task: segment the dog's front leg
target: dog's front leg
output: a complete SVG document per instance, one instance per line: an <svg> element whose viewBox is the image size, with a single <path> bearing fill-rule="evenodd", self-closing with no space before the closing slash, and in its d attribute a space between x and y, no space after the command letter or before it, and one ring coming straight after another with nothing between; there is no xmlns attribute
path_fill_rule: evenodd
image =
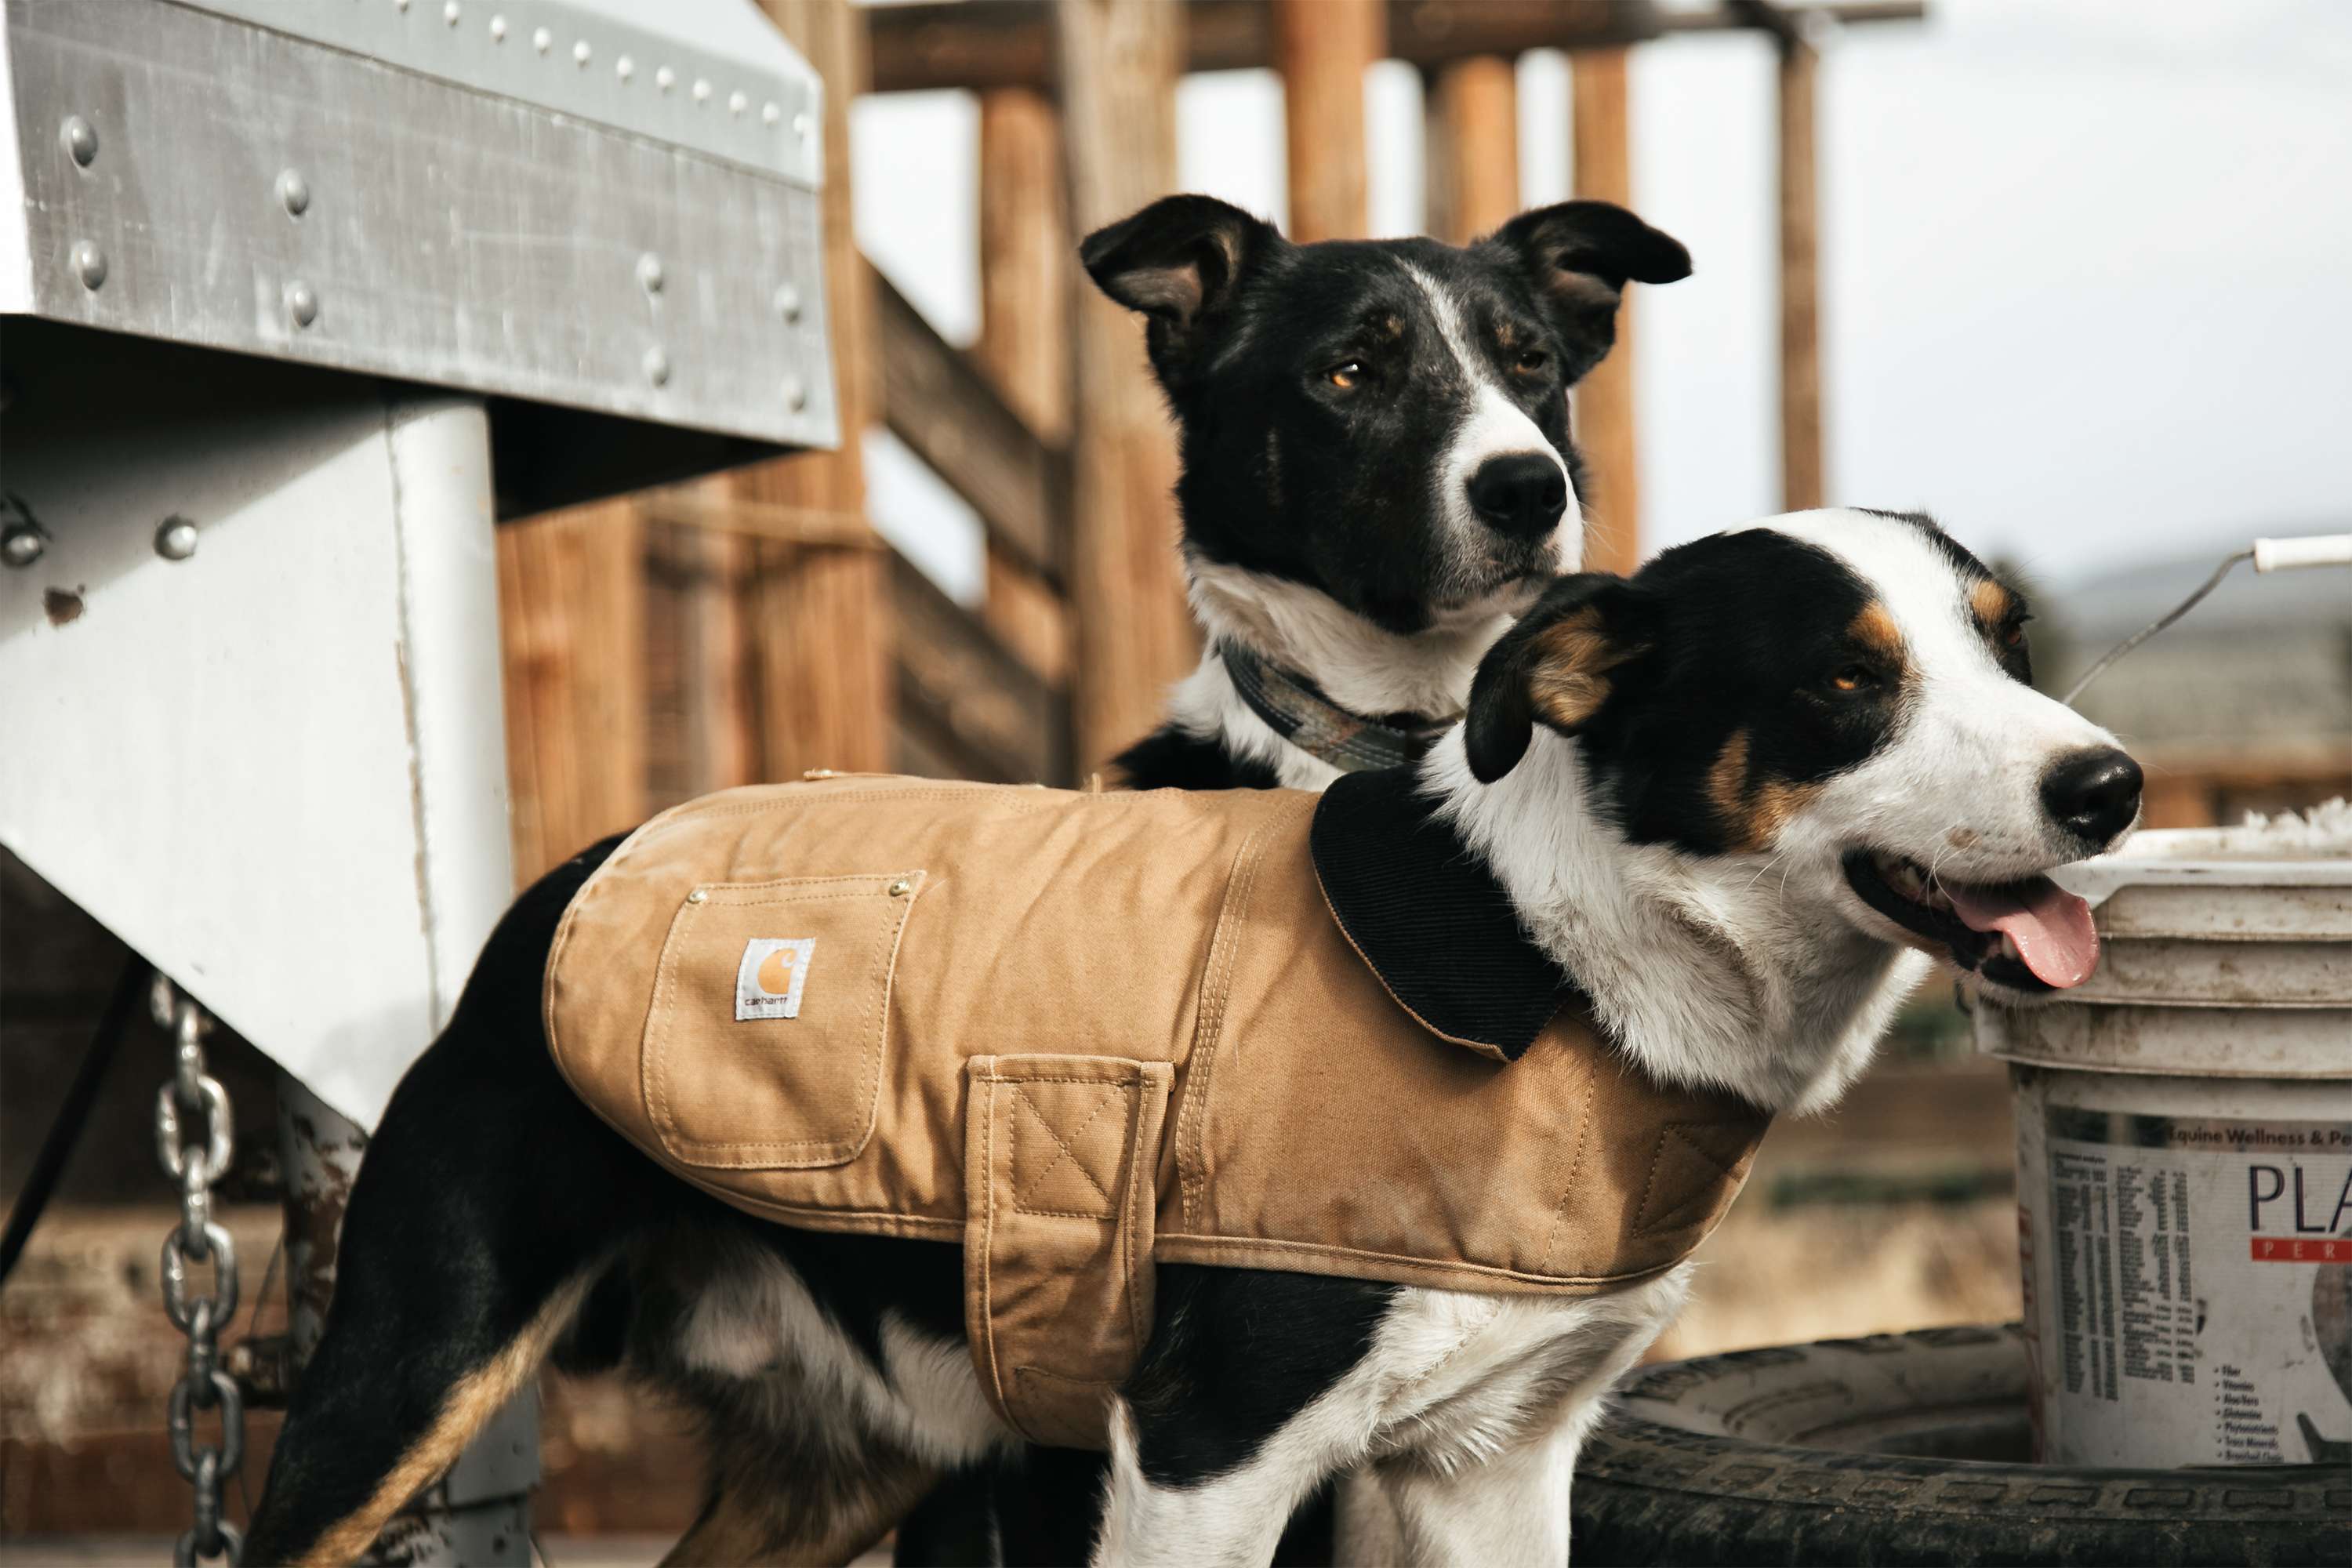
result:
<svg viewBox="0 0 2352 1568"><path fill-rule="evenodd" d="M1332 1426L1310 1410L1286 1423L1252 1452L1236 1453L1230 1463L1205 1470L1197 1453L1148 1468L1140 1455L1164 1450L1150 1433L1139 1438L1130 1406L1122 1399L1113 1410L1111 1461L1102 1529L1091 1561L1098 1568L1258 1568L1270 1562L1293 1511L1324 1479L1361 1452L1335 1454Z"/></svg>
<svg viewBox="0 0 2352 1568"><path fill-rule="evenodd" d="M1340 1557L1343 1562L1401 1562L1433 1568L1471 1563L1506 1568L1562 1568L1570 1559L1570 1482L1585 1424L1572 1421L1497 1455L1447 1468L1432 1464L1426 1456L1408 1455L1382 1462L1374 1471L1396 1532L1393 1542L1341 1534Z"/></svg>

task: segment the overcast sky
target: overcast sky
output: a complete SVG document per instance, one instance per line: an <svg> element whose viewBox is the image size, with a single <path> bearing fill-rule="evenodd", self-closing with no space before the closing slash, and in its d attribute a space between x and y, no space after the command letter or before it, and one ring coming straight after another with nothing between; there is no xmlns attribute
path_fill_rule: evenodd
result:
<svg viewBox="0 0 2352 1568"><path fill-rule="evenodd" d="M2146 557L2214 552L2249 536L2352 522L2352 3L2326 0L1930 0L1931 21L1852 28L1829 43L1822 76L1822 312L1831 500L1933 510L1969 542L2064 584ZM1778 510L1772 55L1760 37L1676 37L1636 50L1633 81L1635 206L1693 249L1695 277L1641 295L1637 351L1644 540L1651 549ZM977 324L974 110L961 94L866 100L853 128L857 227L866 250L950 339L968 342ZM1279 82L1267 72L1189 78L1180 101L1181 182L1280 218L1285 203ZM877 451L872 503L882 523L961 597L978 593L977 533L909 458ZM1388 64L1369 79L1375 231L1415 232L1420 214L1420 87L1410 68ZM1521 65L1522 183L1528 205L1568 195L1567 68L1560 58L1534 55Z"/></svg>

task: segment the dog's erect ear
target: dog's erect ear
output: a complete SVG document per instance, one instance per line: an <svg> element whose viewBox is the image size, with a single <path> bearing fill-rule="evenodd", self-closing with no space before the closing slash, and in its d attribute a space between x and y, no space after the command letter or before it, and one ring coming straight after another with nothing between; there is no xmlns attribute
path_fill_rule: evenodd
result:
<svg viewBox="0 0 2352 1568"><path fill-rule="evenodd" d="M1612 574L1593 573L1563 577L1484 657L1475 677L1465 721L1465 751L1474 775L1483 783L1494 783L1517 764L1531 742L1533 723L1540 722L1565 735L1576 735L1611 696L1613 670L1647 652L1651 646L1648 599L1642 588Z"/></svg>
<svg viewBox="0 0 2352 1568"><path fill-rule="evenodd" d="M1148 316L1151 359L1163 378L1178 368L1206 338L1206 331L1231 303L1241 282L1286 242L1271 225L1227 203L1207 196L1188 195L1165 197L1134 215L1087 236L1080 247L1081 260L1097 285L1113 300Z"/></svg>
<svg viewBox="0 0 2352 1568"><path fill-rule="evenodd" d="M1615 317L1627 280L1666 284L1689 276L1692 268L1686 247L1623 208L1603 202L1580 199L1524 213L1505 225L1486 244L1501 247L1533 286L1576 356L1569 378L1575 381L1607 354L1615 339Z"/></svg>

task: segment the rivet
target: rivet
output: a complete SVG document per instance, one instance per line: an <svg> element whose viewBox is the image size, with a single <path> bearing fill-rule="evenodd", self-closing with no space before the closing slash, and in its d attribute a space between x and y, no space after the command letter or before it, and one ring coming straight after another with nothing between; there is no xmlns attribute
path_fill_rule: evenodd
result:
<svg viewBox="0 0 2352 1568"><path fill-rule="evenodd" d="M290 168L282 172L277 182L277 190L285 210L291 216L299 217L306 212L310 201L310 195L305 180L299 171Z"/></svg>
<svg viewBox="0 0 2352 1568"><path fill-rule="evenodd" d="M895 880L888 885L887 894L892 897L903 897L911 890L912 884L910 880L903 878Z"/></svg>
<svg viewBox="0 0 2352 1568"><path fill-rule="evenodd" d="M185 517L175 514L168 517L158 526L153 540L155 552L165 560L183 561L190 558L195 552L198 541L198 531L195 524Z"/></svg>
<svg viewBox="0 0 2352 1568"><path fill-rule="evenodd" d="M698 103L707 101L712 93L711 84L706 79L698 78L693 84L691 89L692 96Z"/></svg>
<svg viewBox="0 0 2352 1568"><path fill-rule="evenodd" d="M803 140L810 138L814 131L814 123L810 115L804 111L794 113L792 122L793 133Z"/></svg>
<svg viewBox="0 0 2352 1568"><path fill-rule="evenodd" d="M543 55L551 50L553 40L551 31L543 26L535 29L532 36L532 41L535 50Z"/></svg>
<svg viewBox="0 0 2352 1568"><path fill-rule="evenodd" d="M690 904L700 904L706 902L708 898L707 891L699 887L690 890L687 897L686 901Z"/></svg>
<svg viewBox="0 0 2352 1568"><path fill-rule="evenodd" d="M94 160L100 145L93 127L80 115L68 115L60 124L60 142L76 165L88 168Z"/></svg>
<svg viewBox="0 0 2352 1568"><path fill-rule="evenodd" d="M86 289L94 291L100 288L108 277L108 264L104 253L93 243L86 240L74 243L70 249L69 259L74 273Z"/></svg>
<svg viewBox="0 0 2352 1568"><path fill-rule="evenodd" d="M307 283L298 279L289 284L286 291L286 301L289 316L299 328L307 328L313 324L319 313L319 300L315 290Z"/></svg>
<svg viewBox="0 0 2352 1568"><path fill-rule="evenodd" d="M508 32L508 23L503 14L493 14L488 25L488 32L494 43L503 43Z"/></svg>
<svg viewBox="0 0 2352 1568"><path fill-rule="evenodd" d="M781 318L788 323L798 323L803 312L803 300L800 292L793 284L787 282L779 285L774 291L772 298L773 308Z"/></svg>
<svg viewBox="0 0 2352 1568"><path fill-rule="evenodd" d="M786 376L782 384L783 400L790 410L796 413L804 410L807 403L807 392L804 384L797 376Z"/></svg>
<svg viewBox="0 0 2352 1568"><path fill-rule="evenodd" d="M665 351L657 345L647 349L643 359L644 372L648 381L656 387L666 385L670 377L670 364Z"/></svg>
<svg viewBox="0 0 2352 1568"><path fill-rule="evenodd" d="M836 777L836 770L820 767L804 770L802 776L804 781L810 782Z"/></svg>
<svg viewBox="0 0 2352 1568"><path fill-rule="evenodd" d="M622 55L615 62L616 78L625 83L634 78L635 68L633 58L626 55Z"/></svg>
<svg viewBox="0 0 2352 1568"><path fill-rule="evenodd" d="M590 61L593 56L593 50L585 39L575 42L572 53L576 65L584 68Z"/></svg>
<svg viewBox="0 0 2352 1568"><path fill-rule="evenodd" d="M666 279L665 268L657 253L648 251L639 258L635 269L635 276L642 287L650 294L657 294L662 291Z"/></svg>
<svg viewBox="0 0 2352 1568"><path fill-rule="evenodd" d="M29 524L19 524L0 534L0 561L11 568L20 569L31 566L46 552L47 538L38 529Z"/></svg>
<svg viewBox="0 0 2352 1568"><path fill-rule="evenodd" d="M657 68L655 79L658 89L666 94L675 87L677 80L676 71L666 65Z"/></svg>
<svg viewBox="0 0 2352 1568"><path fill-rule="evenodd" d="M730 94L728 104L730 113L740 115L745 111L749 105L748 96L739 89Z"/></svg>
<svg viewBox="0 0 2352 1568"><path fill-rule="evenodd" d="M771 101L763 104L761 113L762 123L772 127L781 121L781 110L778 105Z"/></svg>
<svg viewBox="0 0 2352 1568"><path fill-rule="evenodd" d="M461 9L458 0L446 0L443 9L443 17L446 26L454 27L460 24Z"/></svg>
<svg viewBox="0 0 2352 1568"><path fill-rule="evenodd" d="M394 10L404 13L409 9L411 0L394 0Z"/></svg>

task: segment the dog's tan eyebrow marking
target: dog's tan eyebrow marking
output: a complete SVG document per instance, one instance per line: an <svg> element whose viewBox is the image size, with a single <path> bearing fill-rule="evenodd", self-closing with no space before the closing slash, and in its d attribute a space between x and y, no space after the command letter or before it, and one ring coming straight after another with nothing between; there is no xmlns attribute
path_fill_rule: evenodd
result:
<svg viewBox="0 0 2352 1568"><path fill-rule="evenodd" d="M1899 672L1906 662L1906 641L1895 618L1883 602L1873 600L1864 607L1848 627L1848 636Z"/></svg>
<svg viewBox="0 0 2352 1568"><path fill-rule="evenodd" d="M1996 579L1988 577L1979 581L1971 587L1969 597L1971 613L1981 627L1990 630L2002 626L2021 608L2014 594Z"/></svg>
<svg viewBox="0 0 2352 1568"><path fill-rule="evenodd" d="M1725 832L1725 848L1730 852L1758 852L1767 848L1790 819L1818 794L1821 786L1770 777L1750 778L1750 733L1744 728L1734 731L1708 772L1707 785L1708 799L1716 806Z"/></svg>

